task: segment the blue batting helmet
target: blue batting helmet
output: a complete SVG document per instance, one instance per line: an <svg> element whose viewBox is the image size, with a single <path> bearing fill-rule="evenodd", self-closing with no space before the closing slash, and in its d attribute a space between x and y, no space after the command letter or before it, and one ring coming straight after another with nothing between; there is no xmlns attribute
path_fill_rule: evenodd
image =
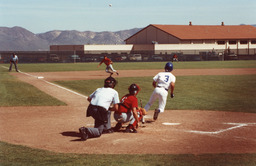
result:
<svg viewBox="0 0 256 166"><path fill-rule="evenodd" d="M173 64L171 62L167 62L169 63L166 63L165 67L165 71L171 72L173 69Z"/></svg>

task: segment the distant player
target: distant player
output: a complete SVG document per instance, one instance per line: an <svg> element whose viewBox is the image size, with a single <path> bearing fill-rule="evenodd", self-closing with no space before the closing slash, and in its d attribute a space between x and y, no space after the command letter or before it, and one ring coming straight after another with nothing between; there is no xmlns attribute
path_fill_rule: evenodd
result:
<svg viewBox="0 0 256 166"><path fill-rule="evenodd" d="M177 61L178 63L178 56L175 54L174 53L172 60L172 62Z"/></svg>
<svg viewBox="0 0 256 166"><path fill-rule="evenodd" d="M159 101L159 105L157 109L156 108L154 114L153 119L157 121L158 115L160 112L163 113L165 108L168 94L168 90L171 89L170 95L172 99L174 96L173 91L174 93L174 89L176 78L171 72L173 69L173 65L171 62L167 62L165 66L165 72L161 72L157 74L157 75L153 77L153 82L152 84L155 89L154 90L148 102L145 106L145 108L147 112L156 99L160 100Z"/></svg>
<svg viewBox="0 0 256 166"><path fill-rule="evenodd" d="M12 69L12 64L14 64L16 71L17 72L19 72L17 65L18 63L18 56L14 53L13 53L10 59L10 64L9 71L13 70Z"/></svg>
<svg viewBox="0 0 256 166"><path fill-rule="evenodd" d="M112 65L114 63L110 60L112 59L107 58L107 56L104 56L104 59L99 63L98 67L103 63L105 63L106 67L106 70L105 70L108 74L109 72L111 77L114 71L118 76L120 74L114 69Z"/></svg>

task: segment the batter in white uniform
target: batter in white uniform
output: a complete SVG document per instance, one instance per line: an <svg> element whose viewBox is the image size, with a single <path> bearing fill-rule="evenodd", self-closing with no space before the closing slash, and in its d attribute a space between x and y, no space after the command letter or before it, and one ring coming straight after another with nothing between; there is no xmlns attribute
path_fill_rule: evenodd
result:
<svg viewBox="0 0 256 166"><path fill-rule="evenodd" d="M173 65L171 62L167 62L165 66L165 72L161 72L157 74L157 75L153 77L153 82L152 84L155 89L154 90L148 102L145 106L146 111L148 111L151 106L155 101L157 98L159 101L159 105L157 109L156 108L154 114L153 118L155 121L158 117L159 112L163 113L165 108L169 89L171 90L170 95L172 99L174 96L173 91L174 93L174 89L176 78L171 72L173 69Z"/></svg>

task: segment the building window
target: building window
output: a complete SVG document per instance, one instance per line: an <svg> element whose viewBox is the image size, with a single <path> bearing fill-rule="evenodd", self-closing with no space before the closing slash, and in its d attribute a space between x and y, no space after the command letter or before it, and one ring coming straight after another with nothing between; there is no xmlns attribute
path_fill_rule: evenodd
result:
<svg viewBox="0 0 256 166"><path fill-rule="evenodd" d="M224 45L225 43L225 41L217 41L217 44L220 45Z"/></svg>
<svg viewBox="0 0 256 166"><path fill-rule="evenodd" d="M205 40L205 44L215 44L215 41L213 40Z"/></svg>
<svg viewBox="0 0 256 166"><path fill-rule="evenodd" d="M237 42L232 40L230 41L229 42L230 45L235 44L237 44Z"/></svg>
<svg viewBox="0 0 256 166"><path fill-rule="evenodd" d="M246 40L242 40L241 39L240 44L248 44L248 41Z"/></svg>
<svg viewBox="0 0 256 166"><path fill-rule="evenodd" d="M191 44L191 41L181 41L181 44Z"/></svg>
<svg viewBox="0 0 256 166"><path fill-rule="evenodd" d="M252 44L256 44L256 40L252 40L251 43Z"/></svg>
<svg viewBox="0 0 256 166"><path fill-rule="evenodd" d="M204 42L201 40L195 40L194 39L193 44L202 44Z"/></svg>

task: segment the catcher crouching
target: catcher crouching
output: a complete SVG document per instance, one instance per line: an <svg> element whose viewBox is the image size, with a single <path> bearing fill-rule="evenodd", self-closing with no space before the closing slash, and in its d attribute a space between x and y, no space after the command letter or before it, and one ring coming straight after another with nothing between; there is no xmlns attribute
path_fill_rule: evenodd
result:
<svg viewBox="0 0 256 166"><path fill-rule="evenodd" d="M122 127L123 124L129 122L129 124L126 128L124 132L131 133L137 133L137 129L139 125L138 125L140 120L141 120L143 113L144 115L146 111L142 108L138 107L138 100L136 96L139 92L140 91L140 87L136 84L131 84L128 89L129 93L122 97L117 111L115 111L114 116L114 118L117 122L116 126L112 129L115 131L119 131Z"/></svg>

